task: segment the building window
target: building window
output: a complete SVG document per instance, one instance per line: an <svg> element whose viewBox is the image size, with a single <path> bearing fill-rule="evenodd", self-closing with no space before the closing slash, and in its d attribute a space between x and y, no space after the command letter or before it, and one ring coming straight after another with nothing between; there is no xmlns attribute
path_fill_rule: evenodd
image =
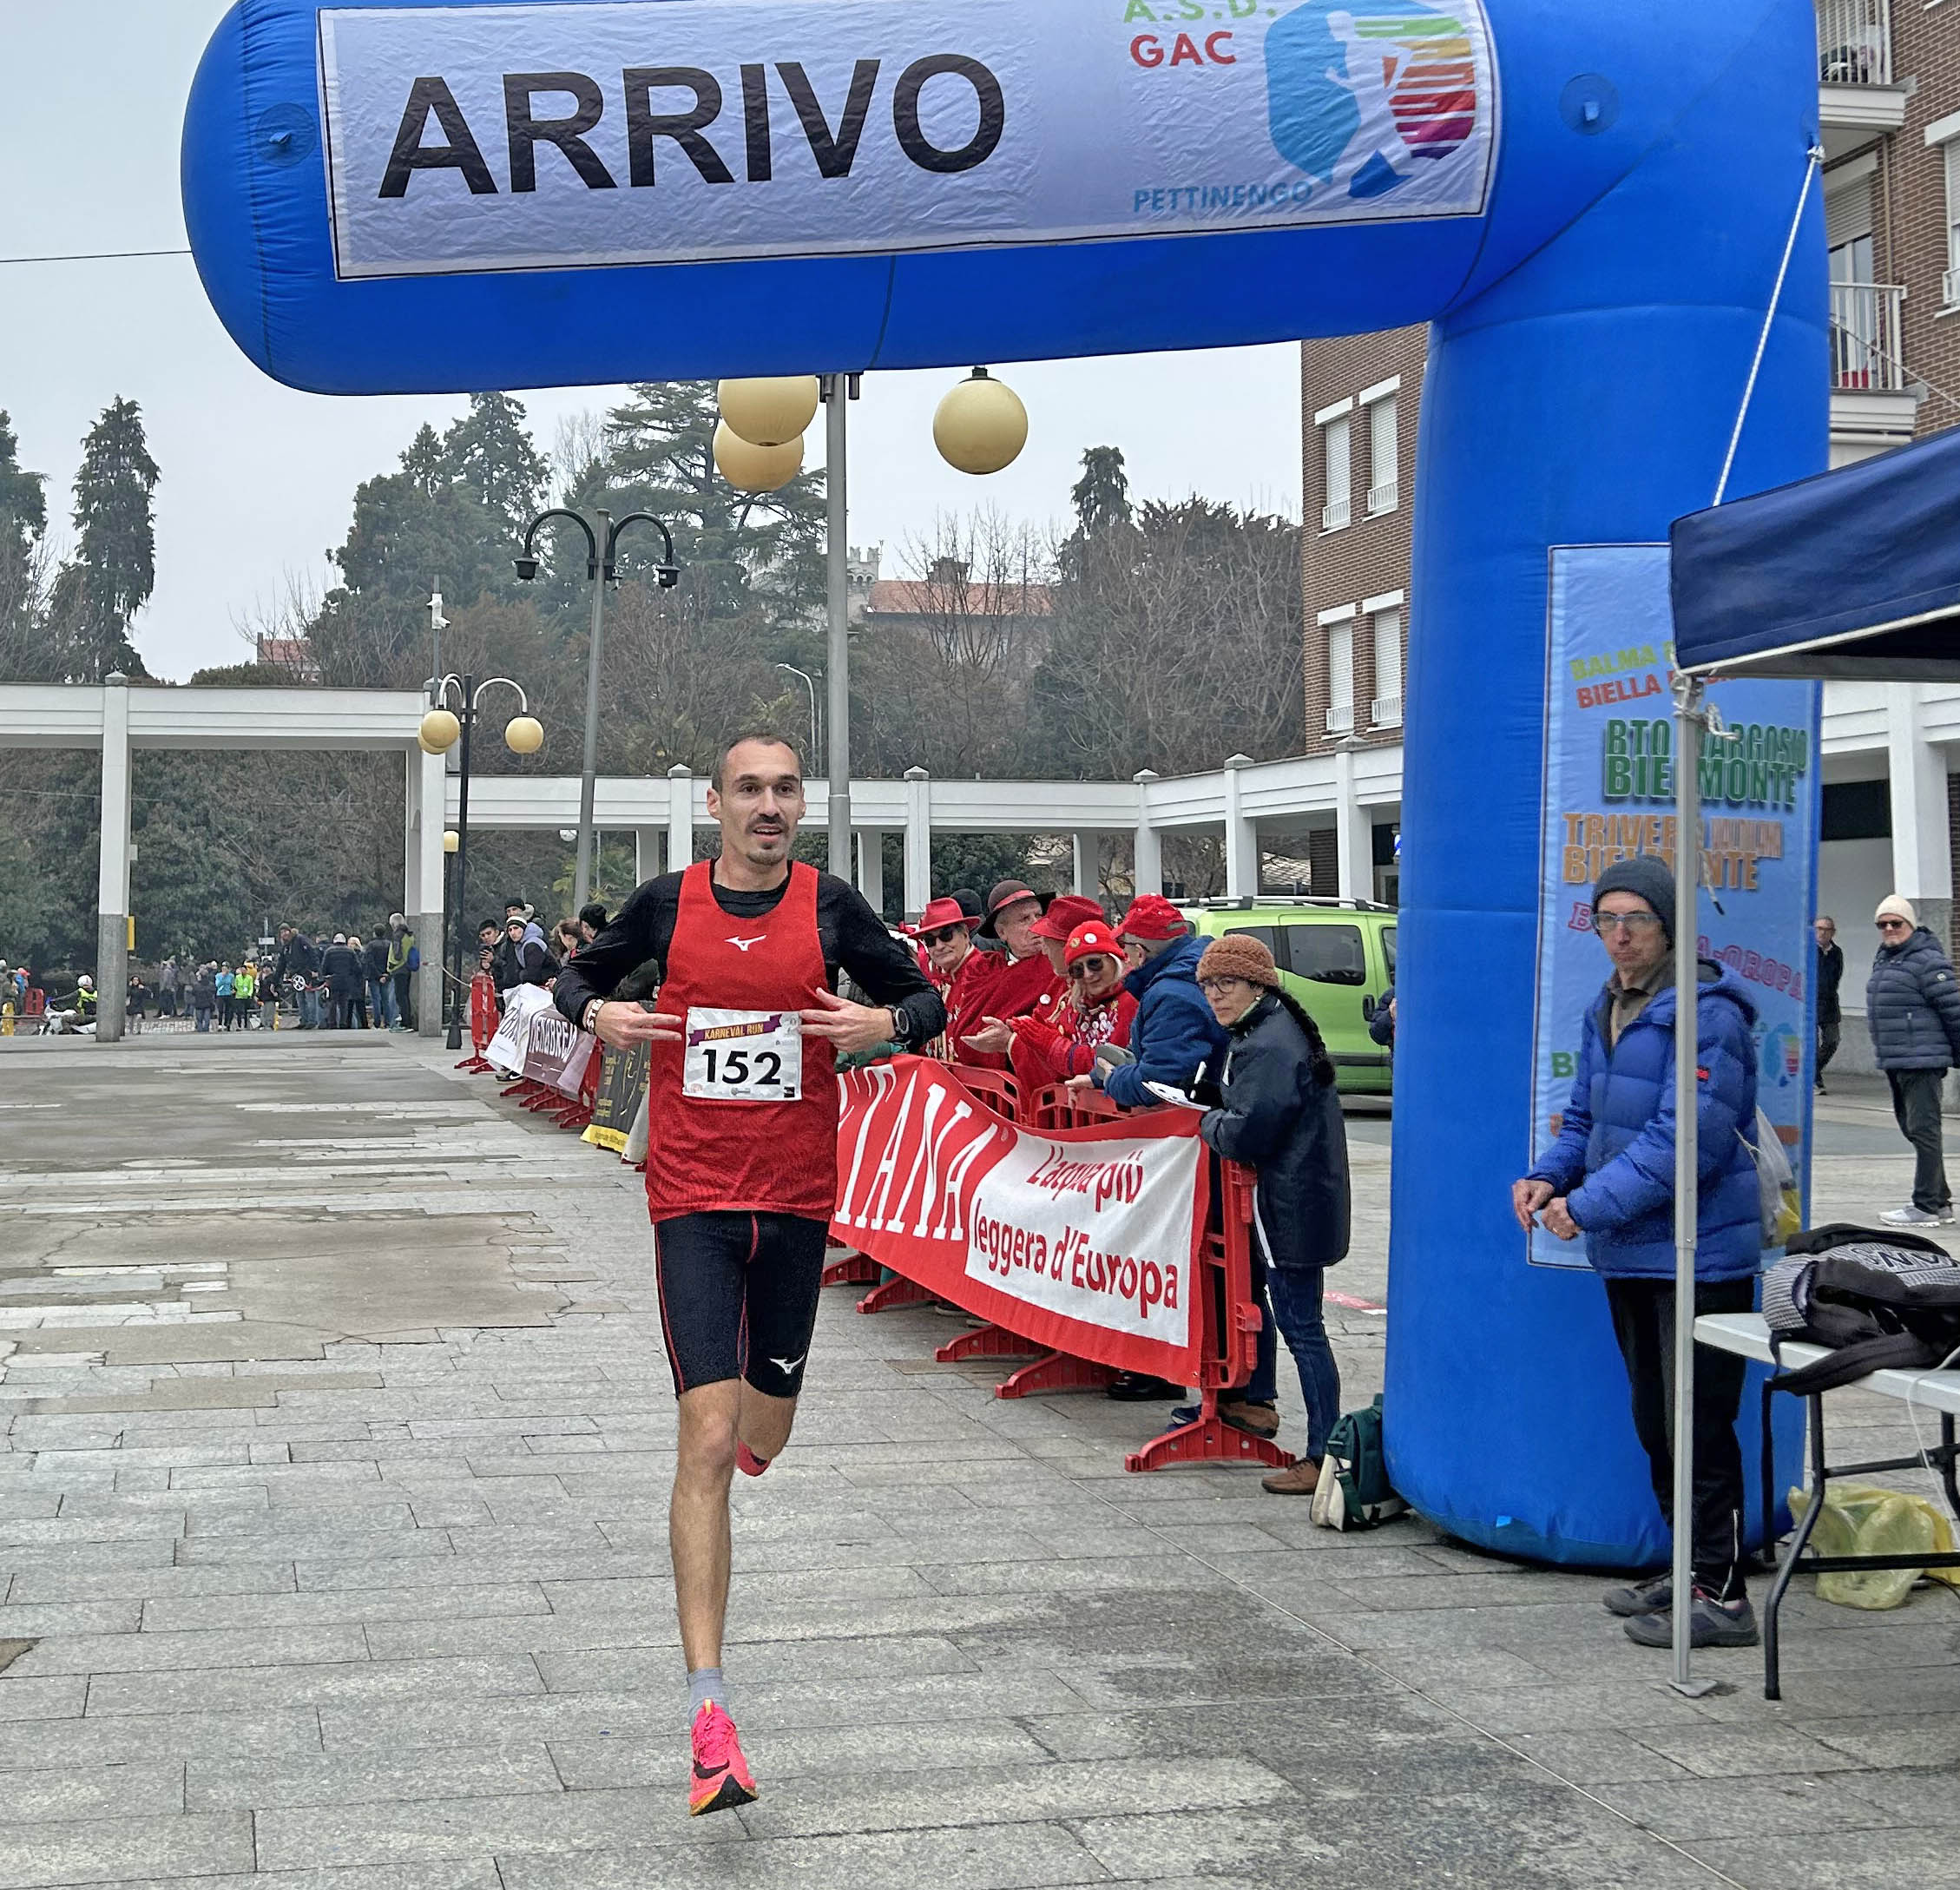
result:
<svg viewBox="0 0 1960 1890"><path fill-rule="evenodd" d="M1947 231L1947 266L1943 282L1942 305L1950 308L1960 306L1960 135L1944 144Z"/></svg>
<svg viewBox="0 0 1960 1890"><path fill-rule="evenodd" d="M1354 728L1354 632L1355 611L1352 606L1323 615L1320 621L1326 634L1328 682L1325 728L1328 734L1346 734Z"/></svg>
<svg viewBox="0 0 1960 1890"><path fill-rule="evenodd" d="M1397 395L1391 393L1372 402L1370 406L1371 471L1366 508L1371 517L1397 510L1399 498L1398 464L1398 417Z"/></svg>
<svg viewBox="0 0 1960 1890"><path fill-rule="evenodd" d="M1365 606L1372 632L1376 695L1371 702L1371 721L1378 728L1398 728L1403 721L1403 626L1404 600L1400 594L1369 601Z"/></svg>
<svg viewBox="0 0 1960 1890"><path fill-rule="evenodd" d="M1325 454L1325 502L1322 513L1322 530L1329 532L1343 529L1350 524L1352 513L1351 455L1351 418L1345 412L1327 421L1322 428Z"/></svg>

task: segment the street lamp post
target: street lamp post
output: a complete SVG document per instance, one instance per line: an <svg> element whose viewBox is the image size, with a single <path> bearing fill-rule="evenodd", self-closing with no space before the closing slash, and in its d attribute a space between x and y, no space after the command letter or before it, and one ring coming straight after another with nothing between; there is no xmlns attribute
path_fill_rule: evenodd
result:
<svg viewBox="0 0 1960 1890"><path fill-rule="evenodd" d="M822 397L827 406L825 477L827 525L826 563L827 620L827 709L828 751L825 760L828 805L829 871L847 879L853 879L848 646L847 400L860 397L860 376L832 374L822 378Z"/></svg>
<svg viewBox="0 0 1960 1890"><path fill-rule="evenodd" d="M526 692L511 679L496 676L477 686L472 677L451 674L430 682L431 708L423 720L418 740L426 753L443 754L460 741L458 804L453 899L449 917L449 991L447 1048L462 1048L464 980L462 968L469 833L469 803L472 734L484 692L499 686L511 688L518 696L520 713L505 726L504 740L514 754L534 754L543 744L543 727L529 715ZM447 704L452 688L458 705L453 712Z"/></svg>
<svg viewBox="0 0 1960 1890"><path fill-rule="evenodd" d="M536 578L540 563L535 554L535 537L541 527L553 519L566 519L579 525L588 544L588 579L593 585L574 904L575 910L583 909L590 892L605 585L616 580L615 547L621 533L628 526L640 522L652 524L661 534L666 560L656 568L660 589L672 588L679 580L671 534L664 522L649 513L634 513L615 523L607 509L597 508L598 534L579 512L556 507L536 517L525 532L523 554L514 561L518 578L528 583Z"/></svg>
<svg viewBox="0 0 1960 1890"><path fill-rule="evenodd" d="M809 717L810 743L807 765L814 772L819 766L818 719L815 682L809 675L795 666L779 662L773 666L780 670L798 677L805 685L809 695Z"/></svg>

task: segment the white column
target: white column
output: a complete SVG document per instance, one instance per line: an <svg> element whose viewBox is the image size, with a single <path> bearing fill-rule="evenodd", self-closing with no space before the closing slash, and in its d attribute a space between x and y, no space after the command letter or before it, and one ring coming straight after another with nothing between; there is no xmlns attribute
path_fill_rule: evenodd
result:
<svg viewBox="0 0 1960 1890"><path fill-rule="evenodd" d="M657 827L636 827L634 833L635 854L635 884L641 884L662 872L662 848L666 830Z"/></svg>
<svg viewBox="0 0 1960 1890"><path fill-rule="evenodd" d="M668 771L669 788L667 854L668 870L682 871L693 862L694 846L693 811L693 773L686 764L676 764Z"/></svg>
<svg viewBox="0 0 1960 1890"><path fill-rule="evenodd" d="M931 776L924 767L913 767L905 772L904 890L904 906L906 918L917 919L931 899Z"/></svg>
<svg viewBox="0 0 1960 1890"><path fill-rule="evenodd" d="M1335 754L1337 797L1335 814L1338 896L1345 899L1371 899L1373 888L1372 818L1358 802L1356 777L1356 747L1337 744Z"/></svg>
<svg viewBox="0 0 1960 1890"><path fill-rule="evenodd" d="M131 761L128 736L128 694L126 676L112 671L101 691L102 728L98 891L98 934L95 977L97 991L97 1040L116 1042L123 1035L128 979L128 918L129 906Z"/></svg>
<svg viewBox="0 0 1960 1890"><path fill-rule="evenodd" d="M1101 900L1102 836L1097 833L1077 831L1073 835L1073 889L1075 893Z"/></svg>
<svg viewBox="0 0 1960 1890"><path fill-rule="evenodd" d="M415 937L421 964L411 982L418 1034L434 1037L444 1029L443 981L448 938L444 894L445 756L424 753L418 745L405 755L406 817L404 913Z"/></svg>
<svg viewBox="0 0 1960 1890"><path fill-rule="evenodd" d="M1241 769L1252 764L1252 758L1241 753L1228 757L1225 764L1225 844L1227 898L1257 897L1260 888L1260 859L1256 826L1241 812Z"/></svg>
<svg viewBox="0 0 1960 1890"><path fill-rule="evenodd" d="M1894 891L1915 904L1932 908L1920 916L1937 935L1944 938L1953 896L1946 761L1944 752L1923 736L1920 692L1917 684L1887 684L1888 741Z"/></svg>
<svg viewBox="0 0 1960 1890"><path fill-rule="evenodd" d="M859 828L855 836L858 860L858 886L873 910L883 913L884 884L882 848L883 834L880 830Z"/></svg>
<svg viewBox="0 0 1960 1890"><path fill-rule="evenodd" d="M1134 842L1135 860L1134 866L1135 892L1138 895L1150 893L1161 894L1163 880L1160 836L1153 823L1153 812L1149 798L1150 785L1160 778L1155 771L1148 768L1140 771L1133 777L1139 788L1139 812Z"/></svg>

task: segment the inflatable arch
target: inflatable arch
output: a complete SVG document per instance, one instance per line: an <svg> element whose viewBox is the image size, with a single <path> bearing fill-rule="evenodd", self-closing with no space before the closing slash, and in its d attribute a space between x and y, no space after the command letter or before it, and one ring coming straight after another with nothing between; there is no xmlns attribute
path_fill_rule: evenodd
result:
<svg viewBox="0 0 1960 1890"><path fill-rule="evenodd" d="M1403 832L1404 911L1388 1373L1392 1472L1416 1505L1470 1541L1582 1564L1659 1561L1661 1538L1599 1290L1589 1276L1528 1266L1507 1185L1527 1165L1549 547L1652 542L1713 496L1819 126L1813 12L1801 0L1002 0L978 10L950 0L659 0L401 5L242 0L216 31L190 97L182 161L186 215L207 292L238 345L269 374L299 388L352 394L937 365L1213 346L1433 324L1422 426ZM1819 470L1826 461L1826 327L1821 204L1813 188L1728 489L1740 495Z"/></svg>

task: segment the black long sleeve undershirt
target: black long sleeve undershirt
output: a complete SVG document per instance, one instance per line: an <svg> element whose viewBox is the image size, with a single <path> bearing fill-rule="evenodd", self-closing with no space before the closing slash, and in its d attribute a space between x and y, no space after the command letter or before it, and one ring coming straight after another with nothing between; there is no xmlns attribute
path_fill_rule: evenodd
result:
<svg viewBox="0 0 1960 1890"><path fill-rule="evenodd" d="M841 970L870 995L872 1002L900 1010L907 1022L905 1042L915 1048L930 1042L945 1028L942 999L919 969L912 953L891 937L882 920L855 888L839 878L819 872L816 902L819 933L829 983L834 991ZM610 998L630 974L652 962L662 979L678 917L682 874L664 874L638 886L610 924L559 972L554 986L555 1004L564 1016L576 1023L593 998ZM785 886L765 892L737 891L713 885L717 906L733 921L757 919L775 910L787 889Z"/></svg>

